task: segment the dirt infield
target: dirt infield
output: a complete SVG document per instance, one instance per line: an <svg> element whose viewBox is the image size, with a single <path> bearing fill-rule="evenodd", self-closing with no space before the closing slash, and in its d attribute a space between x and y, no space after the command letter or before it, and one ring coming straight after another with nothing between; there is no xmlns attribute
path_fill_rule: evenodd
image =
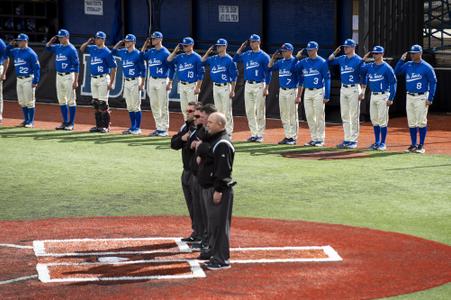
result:
<svg viewBox="0 0 451 300"><path fill-rule="evenodd" d="M446 245L406 235L346 226L306 222L247 218L234 218L232 228L232 268L221 271L207 271L199 268L199 262L195 260L197 253L190 253L175 237L184 236L189 226L189 217L99 217L94 218L37 220L33 221L0 221L0 294L2 299L32 298L37 299L146 299L200 299L229 299L242 297L254 299L369 299L409 293L438 286L451 281L451 247ZM68 281L60 283L41 282L37 277L37 269L47 274L48 279ZM333 253L332 248L342 260L327 260ZM322 248L315 248L311 246L327 246ZM177 243L180 249L174 252ZM274 258L283 258L277 263ZM264 258L267 262L258 261Z"/></svg>
<svg viewBox="0 0 451 300"><path fill-rule="evenodd" d="M429 131L426 142L427 153L451 155L451 115L429 115ZM389 151L402 152L409 146L410 142L409 134L407 126L407 122L405 118L396 118L391 120L387 142ZM60 114L58 105L41 104L37 104L35 128L52 129L60 123ZM3 126L14 126L21 122L22 113L16 101L5 101ZM88 107L78 107L76 119L76 131L86 131L93 126L93 115L92 108ZM276 143L283 138L283 131L280 120L268 119L265 134L265 143ZM119 133L129 126L129 119L127 111L118 109L113 109L112 116L112 133ZM328 124L326 130L326 146L333 147L342 141L343 137L343 133L342 126L338 124ZM235 141L244 141L249 137L250 133L248 130L246 117L234 117L235 132L233 136ZM370 123L363 123L361 126L361 132L359 142L359 149L366 149L369 145L373 143L373 130ZM142 126L144 135L150 133L155 127L151 112L147 111L143 113L143 119ZM180 127L182 123L182 117L180 113L170 113L170 134L175 133ZM302 145L310 139L306 122L301 122L298 141L298 145Z"/></svg>

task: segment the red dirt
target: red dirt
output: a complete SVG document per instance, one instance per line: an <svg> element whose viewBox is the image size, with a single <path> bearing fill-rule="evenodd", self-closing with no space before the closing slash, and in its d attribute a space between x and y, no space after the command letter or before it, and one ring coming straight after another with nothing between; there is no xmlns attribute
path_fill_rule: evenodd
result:
<svg viewBox="0 0 451 300"><path fill-rule="evenodd" d="M451 115L435 115L429 114L429 130L426 142L427 153L451 155ZM409 146L410 141L406 118L395 118L390 120L389 125L390 126L387 140L388 144L388 150L397 152L405 150ZM51 129L60 124L60 113L57 105L44 104L40 103L37 106L35 128ZM16 101L5 101L3 126L14 126L18 124L22 121L22 113ZM275 144L283 138L283 131L280 120L268 119L265 134L265 143ZM86 131L93 126L93 110L89 107L78 107L76 119L76 131ZM118 109L113 109L112 116L112 133L119 133L129 126L129 118L126 110ZM342 126L338 124L328 124L326 130L326 146L334 146L342 141L343 137L343 133ZM249 137L250 133L247 126L247 120L243 117L234 117L235 132L233 136L235 141L244 141ZM363 123L361 127L361 133L359 141L359 148L364 149L373 143L373 130L370 123ZM144 111L142 126L144 135L150 133L155 127L151 111ZM170 113L170 133L173 134L179 129L182 123L182 117L180 113ZM302 145L310 139L306 122L301 122L300 125L298 144Z"/></svg>
<svg viewBox="0 0 451 300"><path fill-rule="evenodd" d="M80 299L140 299L211 298L294 299L369 299L409 293L438 286L451 281L451 246L407 235L347 226L306 222L245 218L234 218L232 228L232 247L295 246L312 246L331 245L343 257L343 262L324 263L236 264L230 269L222 271L206 271L208 277L200 279L142 281L138 282L60 283L45 284L35 279L0 286L1 299L31 298ZM189 226L189 217L99 217L94 218L37 220L33 221L0 221L0 243L31 245L32 240L45 239L149 237L156 236L184 236ZM30 249L0 248L1 280L36 274L35 268L36 260Z"/></svg>

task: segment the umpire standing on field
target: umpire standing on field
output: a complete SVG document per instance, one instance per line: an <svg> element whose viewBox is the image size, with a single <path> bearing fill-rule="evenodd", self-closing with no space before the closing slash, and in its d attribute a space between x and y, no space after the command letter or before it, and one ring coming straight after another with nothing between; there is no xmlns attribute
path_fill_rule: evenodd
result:
<svg viewBox="0 0 451 300"><path fill-rule="evenodd" d="M196 153L199 166L198 181L201 187L202 198L207 203L208 226L210 255L210 261L206 263L206 267L211 270L217 270L230 268L230 231L233 201L233 187L234 183L231 177L235 151L226 130L226 117L221 113L212 113L209 117L207 123L208 138L199 145Z"/></svg>

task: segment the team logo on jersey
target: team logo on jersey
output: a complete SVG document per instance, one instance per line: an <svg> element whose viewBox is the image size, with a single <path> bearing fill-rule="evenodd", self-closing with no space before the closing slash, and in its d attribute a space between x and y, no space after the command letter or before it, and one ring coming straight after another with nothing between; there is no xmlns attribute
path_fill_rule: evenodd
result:
<svg viewBox="0 0 451 300"><path fill-rule="evenodd" d="M149 67L162 65L162 61L156 58L153 58L148 60L148 65Z"/></svg>
<svg viewBox="0 0 451 300"><path fill-rule="evenodd" d="M292 72L290 70L284 69L280 69L279 72L279 77L287 77L292 76Z"/></svg>
<svg viewBox="0 0 451 300"><path fill-rule="evenodd" d="M384 76L383 74L379 74L375 73L373 74L368 74L369 80L369 81L374 82L384 80Z"/></svg>
<svg viewBox="0 0 451 300"><path fill-rule="evenodd" d="M56 57L56 61L67 61L67 57L65 55L61 54L57 54Z"/></svg>
<svg viewBox="0 0 451 300"><path fill-rule="evenodd" d="M97 57L91 57L91 65L102 64L103 62L103 60L101 58Z"/></svg>
<svg viewBox="0 0 451 300"><path fill-rule="evenodd" d="M178 66L178 71L181 72L186 70L193 69L194 67L194 65L190 63L185 63L187 62L180 64Z"/></svg>
<svg viewBox="0 0 451 300"><path fill-rule="evenodd" d="M213 66L211 70L211 73L215 74L217 73L226 72L226 68L225 66L217 65L218 66Z"/></svg>
<svg viewBox="0 0 451 300"><path fill-rule="evenodd" d="M307 77L310 76L315 76L320 75L320 72L316 69L309 67L311 68L307 68L303 69L303 75Z"/></svg>
<svg viewBox="0 0 451 300"><path fill-rule="evenodd" d="M23 65L27 64L27 62L21 58L15 58L14 61L14 65L17 66Z"/></svg>
<svg viewBox="0 0 451 300"><path fill-rule="evenodd" d="M346 66L342 66L341 69L341 74L352 73L355 71L353 67L345 65Z"/></svg>
<svg viewBox="0 0 451 300"><path fill-rule="evenodd" d="M131 60L124 60L123 63L123 68L129 68L134 66L135 64L135 62Z"/></svg>
<svg viewBox="0 0 451 300"><path fill-rule="evenodd" d="M411 74L406 74L406 82L408 82L420 80L422 79L422 75L417 73L409 73Z"/></svg>
<svg viewBox="0 0 451 300"><path fill-rule="evenodd" d="M246 69L258 68L260 66L259 62L251 60L247 62L246 63Z"/></svg>

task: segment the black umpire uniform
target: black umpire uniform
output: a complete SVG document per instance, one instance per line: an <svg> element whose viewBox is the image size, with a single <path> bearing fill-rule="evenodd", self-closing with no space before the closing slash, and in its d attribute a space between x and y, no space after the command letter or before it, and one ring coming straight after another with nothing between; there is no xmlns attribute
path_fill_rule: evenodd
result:
<svg viewBox="0 0 451 300"><path fill-rule="evenodd" d="M200 158L198 177L198 182L202 188L201 191L202 198L206 206L208 222L210 264L213 263L225 266L229 265L230 251L230 232L233 201L233 185L235 184L231 177L235 151L234 147L230 140L229 136L225 130L224 130L208 137L205 143L200 144L197 150L197 154ZM215 191L223 193L219 204L213 203L213 195Z"/></svg>
<svg viewBox="0 0 451 300"><path fill-rule="evenodd" d="M175 150L182 150L183 171L181 177L181 183L185 199L188 209L191 220L192 226L192 235L186 239L192 239L194 240L197 234L195 226L194 218L193 203L193 198L191 186L191 177L192 175L191 166L195 151L190 148L190 137L187 141L183 141L182 137L189 132L191 137L196 129L193 121L186 121L184 125L180 129L178 133L171 138L171 148Z"/></svg>

